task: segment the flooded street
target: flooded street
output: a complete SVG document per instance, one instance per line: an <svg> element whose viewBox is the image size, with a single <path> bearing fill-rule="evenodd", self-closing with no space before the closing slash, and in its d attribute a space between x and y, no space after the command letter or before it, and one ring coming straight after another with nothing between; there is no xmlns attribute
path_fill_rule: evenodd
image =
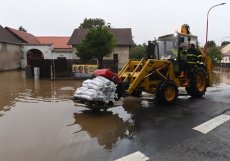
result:
<svg viewBox="0 0 230 161"><path fill-rule="evenodd" d="M130 115L127 115L120 106L106 112L95 113L87 110L87 108L81 106L70 99L73 95L77 87L81 85L81 81L73 80L55 80L57 81L25 79L24 71L0 72L0 82L1 86L0 101L0 149L0 161L23 161L27 160L34 161L80 160L94 160L98 160L102 157L110 158L111 151L118 146L122 146L123 142L128 142L132 134L129 133L130 124L128 120Z"/></svg>
<svg viewBox="0 0 230 161"><path fill-rule="evenodd" d="M158 108L151 108L154 104L147 98L145 99L131 98L118 102L115 107L102 112L93 112L82 105L75 102L70 99L73 95L77 87L81 86L82 81L72 80L55 80L57 81L25 79L25 75L24 71L14 71L10 72L4 72L0 73L0 131L0 161L93 161L114 160L135 151L149 149L145 152L150 155L163 147L165 143L164 139L167 132L163 130L164 134L162 139L156 140L161 136L157 133L161 125L165 124L164 120L166 116L177 121L180 117L184 117L190 114L184 107L179 109L168 109L162 111ZM215 86L222 84L230 85L230 69L224 68L216 68L214 72L213 82ZM126 109L134 108L135 109L143 108L139 115L133 115L127 112L123 107ZM189 101L187 95L186 98L179 98L179 105ZM145 140L145 136L151 133L151 139ZM148 140L155 140L155 143L149 143ZM148 131L153 128L157 131ZM174 115L170 114L175 110ZM175 140L179 139L176 136Z"/></svg>

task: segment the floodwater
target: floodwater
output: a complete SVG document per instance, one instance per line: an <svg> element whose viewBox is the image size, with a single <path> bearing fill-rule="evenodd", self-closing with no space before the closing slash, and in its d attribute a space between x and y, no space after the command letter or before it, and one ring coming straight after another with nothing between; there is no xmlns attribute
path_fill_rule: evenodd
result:
<svg viewBox="0 0 230 161"><path fill-rule="evenodd" d="M111 152L117 145L121 145L132 137L131 130L133 125L129 121L130 115L124 112L121 106L118 106L113 109L103 112L96 113L79 104L74 102L70 99L73 95L77 87L81 86L82 81L72 80L41 80L25 79L25 75L24 71L14 71L10 72L0 72L0 85L1 89L0 96L0 161L56 161L97 160L112 160L113 156L110 156Z"/></svg>
<svg viewBox="0 0 230 161"><path fill-rule="evenodd" d="M213 76L212 80L213 84L222 84L220 83L228 84L229 86L230 82L230 68L223 68L217 67L219 68L215 68L214 72L213 70L213 75L211 76Z"/></svg>
<svg viewBox="0 0 230 161"><path fill-rule="evenodd" d="M81 86L82 81L72 80L40 80L26 79L24 71L13 71L9 72L0 72L0 85L1 89L0 96L0 161L78 161L111 160L118 159L116 153L119 153L119 157L126 153L127 148L135 135L136 129L133 122L132 115L128 113L125 109L135 109L141 107L145 107L149 106L148 101L132 98L121 101L113 108L99 112L94 112L82 105L75 102L70 99L73 95L77 87ZM224 68L216 68L214 72L213 84L225 83L230 84L230 69Z"/></svg>

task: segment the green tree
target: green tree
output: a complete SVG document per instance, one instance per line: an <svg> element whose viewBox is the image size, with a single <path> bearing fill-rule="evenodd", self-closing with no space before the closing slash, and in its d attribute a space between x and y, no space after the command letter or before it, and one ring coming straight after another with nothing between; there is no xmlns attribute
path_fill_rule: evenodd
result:
<svg viewBox="0 0 230 161"><path fill-rule="evenodd" d="M22 26L21 26L17 29L20 31L27 32L27 30Z"/></svg>
<svg viewBox="0 0 230 161"><path fill-rule="evenodd" d="M98 67L99 69L102 68L103 61L103 57L108 55L111 54L115 46L116 42L116 41L113 34L105 28L94 28L96 29L91 29L88 33L85 38L80 44L76 46L77 50L77 52L76 54L84 61L91 60L89 59L96 58L98 61Z"/></svg>
<svg viewBox="0 0 230 161"><path fill-rule="evenodd" d="M208 55L211 59L214 64L219 63L222 59L222 54L219 48L217 47L214 48L213 46L212 48L208 48Z"/></svg>
<svg viewBox="0 0 230 161"><path fill-rule="evenodd" d="M142 45L138 44L140 45L133 45L135 46L131 47L130 54L130 59L135 60L141 60L144 56L145 58L145 52L146 48Z"/></svg>
<svg viewBox="0 0 230 161"><path fill-rule="evenodd" d="M207 42L208 46L208 48L216 48L217 47L216 43L212 40Z"/></svg>
<svg viewBox="0 0 230 161"><path fill-rule="evenodd" d="M82 43L81 43L78 45L76 47L77 52L75 54L80 57L81 61L85 63L86 63L92 59L93 57L94 59L93 50L90 50L90 47L87 41L86 43L86 40L83 40Z"/></svg>
<svg viewBox="0 0 230 161"><path fill-rule="evenodd" d="M110 26L106 26L105 23L106 22L102 19L98 18L93 18L95 19L89 18L90 19L85 18L83 22L83 23L80 24L79 28L82 29L88 29L99 28L108 27Z"/></svg>
<svg viewBox="0 0 230 161"><path fill-rule="evenodd" d="M220 49L216 44L214 41L208 41L208 55L211 59L214 64L218 63L220 62L222 58L222 54Z"/></svg>

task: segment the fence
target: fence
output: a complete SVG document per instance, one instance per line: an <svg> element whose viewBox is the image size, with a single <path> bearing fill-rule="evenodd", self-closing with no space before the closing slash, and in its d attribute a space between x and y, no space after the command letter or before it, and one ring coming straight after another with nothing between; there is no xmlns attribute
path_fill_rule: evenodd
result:
<svg viewBox="0 0 230 161"><path fill-rule="evenodd" d="M26 67L26 74L27 78L33 78L34 74L34 67L39 67L40 69L40 78L43 79L43 78L47 79L75 79L75 78L72 71L72 65L75 64L86 64L80 60L59 59L44 59L42 60L31 60L31 65ZM118 72L118 62L117 62L113 60L104 60L103 63L103 68L110 68L112 71L117 72ZM97 64L97 62L96 60L92 60L88 62L86 63L88 64Z"/></svg>

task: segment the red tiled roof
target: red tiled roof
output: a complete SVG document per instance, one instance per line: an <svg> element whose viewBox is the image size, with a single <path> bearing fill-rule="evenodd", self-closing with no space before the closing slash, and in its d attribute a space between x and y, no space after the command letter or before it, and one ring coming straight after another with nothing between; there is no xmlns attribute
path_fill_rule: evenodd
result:
<svg viewBox="0 0 230 161"><path fill-rule="evenodd" d="M37 36L39 37L35 37L40 41L41 44L53 44L55 49L71 49L72 47L71 45L67 45L67 41L68 42L70 37L63 37L47 36Z"/></svg>
<svg viewBox="0 0 230 161"><path fill-rule="evenodd" d="M23 43L32 44L40 44L40 43L35 36L27 32L20 31L12 28L6 27L4 28L9 31L11 33L19 40Z"/></svg>

